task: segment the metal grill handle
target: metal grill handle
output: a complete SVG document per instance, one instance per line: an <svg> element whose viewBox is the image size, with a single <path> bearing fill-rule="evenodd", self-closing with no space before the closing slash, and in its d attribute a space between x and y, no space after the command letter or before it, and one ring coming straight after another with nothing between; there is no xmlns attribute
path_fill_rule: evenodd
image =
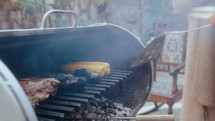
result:
<svg viewBox="0 0 215 121"><path fill-rule="evenodd" d="M77 16L74 11L68 10L49 10L49 11L45 13L42 19L41 25L41 29L45 29L45 22L49 15L55 13L59 13L70 14L74 16L74 21L72 27L74 27L75 29L77 21Z"/></svg>

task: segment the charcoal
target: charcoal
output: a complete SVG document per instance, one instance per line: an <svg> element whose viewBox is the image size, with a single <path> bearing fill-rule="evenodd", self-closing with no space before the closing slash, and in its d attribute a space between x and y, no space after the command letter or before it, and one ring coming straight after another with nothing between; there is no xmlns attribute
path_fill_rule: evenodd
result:
<svg viewBox="0 0 215 121"><path fill-rule="evenodd" d="M76 113L76 117L74 118L79 119L81 119L82 118L82 114L78 113Z"/></svg>
<svg viewBox="0 0 215 121"><path fill-rule="evenodd" d="M103 115L107 113L103 110L100 110L102 111L99 113Z"/></svg>
<svg viewBox="0 0 215 121"><path fill-rule="evenodd" d="M111 108L107 108L106 111L108 113L113 113L114 111L115 110Z"/></svg>
<svg viewBox="0 0 215 121"><path fill-rule="evenodd" d="M124 117L123 112L121 111L116 110L117 117Z"/></svg>
<svg viewBox="0 0 215 121"><path fill-rule="evenodd" d="M88 80L98 79L99 78L99 74L98 74L95 72L90 70L84 69L77 69L79 70L75 70L73 73L73 75L74 75L78 77L84 77Z"/></svg>
<svg viewBox="0 0 215 121"><path fill-rule="evenodd" d="M70 119L75 119L76 117L76 113L70 113L68 116L67 114L65 118Z"/></svg>
<svg viewBox="0 0 215 121"><path fill-rule="evenodd" d="M113 114L110 114L110 117L115 117L117 115Z"/></svg>
<svg viewBox="0 0 215 121"><path fill-rule="evenodd" d="M82 118L85 119L86 119L88 114L89 114L89 110L88 112L87 110L82 113Z"/></svg>
<svg viewBox="0 0 215 121"><path fill-rule="evenodd" d="M90 118L91 119L100 118L105 117L103 118L110 117L126 117L131 115L132 111L131 109L124 106L123 103L125 103L121 100L115 100L111 94L105 94L104 92L104 95L94 96L93 94L93 98L88 99L87 103L85 103L83 107L76 110L70 113L67 113L66 118L67 119L73 119L77 120L82 119L86 119ZM91 78L95 79L95 81L99 81L100 80L96 80L98 77L96 76L92 76L95 72L91 72L90 71L91 75L88 72L88 70L80 69L81 70L77 70L72 74L66 74L62 73L54 74L47 74L43 76L46 77L51 77L57 79L61 82L61 88L60 86L58 90L60 92L57 94L69 94L74 92L81 93L86 91L84 87L90 84L93 85L94 83Z"/></svg>
<svg viewBox="0 0 215 121"><path fill-rule="evenodd" d="M89 113L89 110L86 110L82 113L87 114Z"/></svg>
<svg viewBox="0 0 215 121"><path fill-rule="evenodd" d="M97 109L98 108L94 105L88 104L87 107L88 111L91 112L95 113Z"/></svg>
<svg viewBox="0 0 215 121"><path fill-rule="evenodd" d="M131 109L123 106L123 103L118 102L120 101L110 100L109 99L102 97L98 98L94 98L94 100L92 100L88 103L87 108L84 112L83 110L82 117L93 118L110 117L123 117L130 116L130 115L132 111Z"/></svg>
<svg viewBox="0 0 215 121"><path fill-rule="evenodd" d="M101 101L101 99L99 98L94 98L94 101L97 102Z"/></svg>
<svg viewBox="0 0 215 121"><path fill-rule="evenodd" d="M89 113L87 116L87 118L94 119L98 118L98 115L95 113Z"/></svg>
<svg viewBox="0 0 215 121"><path fill-rule="evenodd" d="M44 77L51 77L56 79L60 81L62 85L68 85L77 84L77 83L81 84L86 82L86 78L84 77L77 77L71 74L58 73L56 74L45 74Z"/></svg>

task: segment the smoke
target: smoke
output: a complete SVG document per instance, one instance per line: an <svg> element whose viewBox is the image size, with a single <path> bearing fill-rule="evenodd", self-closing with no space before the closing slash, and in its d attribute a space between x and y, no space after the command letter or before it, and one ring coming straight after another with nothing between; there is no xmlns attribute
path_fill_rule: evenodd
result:
<svg viewBox="0 0 215 121"><path fill-rule="evenodd" d="M22 40L23 43L28 43L21 46L13 48L9 48L3 58L6 58L10 66L18 76L32 76L39 75L45 73L55 73L60 71L60 66L73 62L82 61L101 61L110 63L112 69L116 69L129 70L131 65L134 60L139 54L143 47L142 45L134 36L120 28L113 26L104 26L99 27L95 27L81 28L75 30L71 30L63 29L56 33L52 30L46 32L50 33L54 32L53 34L49 34L41 33L43 34L28 35L23 37L19 37L13 38L17 40Z"/></svg>

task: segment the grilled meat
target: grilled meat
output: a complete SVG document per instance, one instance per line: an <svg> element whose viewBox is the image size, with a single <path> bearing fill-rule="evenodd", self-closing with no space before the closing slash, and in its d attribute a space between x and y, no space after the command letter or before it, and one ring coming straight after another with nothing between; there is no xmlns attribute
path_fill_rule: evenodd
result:
<svg viewBox="0 0 215 121"><path fill-rule="evenodd" d="M53 78L21 78L23 79L19 79L19 81L26 94L29 99L32 106L35 107L39 102L44 100L48 98L51 95L49 94L55 93L60 84L61 83L57 80Z"/></svg>

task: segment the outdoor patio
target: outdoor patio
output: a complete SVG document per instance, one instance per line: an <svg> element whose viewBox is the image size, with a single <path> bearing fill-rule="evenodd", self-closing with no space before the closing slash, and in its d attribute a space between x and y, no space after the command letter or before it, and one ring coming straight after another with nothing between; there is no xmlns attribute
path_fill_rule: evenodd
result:
<svg viewBox="0 0 215 121"><path fill-rule="evenodd" d="M173 112L175 117L175 121L179 121L180 117L180 115L182 104L182 100L180 100L180 101L174 104L173 108ZM169 83L171 83L171 78L168 73L162 72L157 72L157 79L164 82ZM169 105L165 104L161 106L158 110L153 112L149 114L146 115L167 115L167 112L168 106ZM154 104L151 102L147 102L144 106L139 112L140 113L144 112L152 108L153 108ZM184 75L180 74L178 76L178 84L183 85L184 77Z"/></svg>

